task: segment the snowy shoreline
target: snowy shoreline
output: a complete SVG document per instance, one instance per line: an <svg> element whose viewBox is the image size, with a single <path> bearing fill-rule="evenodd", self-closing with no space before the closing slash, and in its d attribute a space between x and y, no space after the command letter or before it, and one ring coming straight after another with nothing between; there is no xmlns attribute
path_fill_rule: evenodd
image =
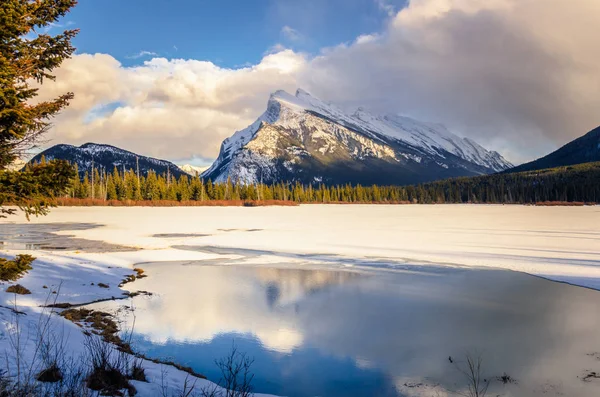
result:
<svg viewBox="0 0 600 397"><path fill-rule="evenodd" d="M49 299L56 299L56 304L69 304L75 307L82 307L99 302L108 301L118 302L119 308L130 304L131 300L123 294L136 291L134 283L129 283L122 287L117 286L127 276L132 274L137 259L128 259L127 253L119 258L112 256L110 252L103 254L75 254L67 255L55 253L27 251L37 256L32 270L22 278L13 283L1 282L2 296L0 307L0 348L8 354L13 350L9 333L14 332L15 316L20 316L21 335L26 336L22 347L21 360L31 360L37 348L35 338L38 333L37 326L52 312L51 320L54 329L60 330L60 339L66 341L68 359L79 359L85 351L83 329L58 315L63 310L44 308ZM143 364L149 383L132 380L130 382L137 390L137 396L150 396L161 395L164 383L170 395L181 389L188 377L188 373L166 364L157 363L144 359ZM16 284L26 285L31 291L31 295L16 295L3 292L7 286ZM207 380L191 376L197 391L213 384ZM13 257L23 251L3 250L2 257ZM98 287L100 283L107 284L109 288ZM10 370L15 369L15 364L11 361ZM51 271L56 267L60 268L59 272ZM16 310L21 314L15 314L12 310ZM58 296L52 295L55 290ZM109 256L104 260L103 255Z"/></svg>

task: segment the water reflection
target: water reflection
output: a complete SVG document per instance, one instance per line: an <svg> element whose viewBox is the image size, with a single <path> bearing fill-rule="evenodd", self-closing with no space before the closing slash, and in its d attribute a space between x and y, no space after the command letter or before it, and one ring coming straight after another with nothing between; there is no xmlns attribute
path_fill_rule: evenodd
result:
<svg viewBox="0 0 600 397"><path fill-rule="evenodd" d="M472 271L449 269L445 272L357 272L316 269L294 269L165 263L145 265L150 277L136 282L138 288L159 293L156 298L136 300L135 346L149 355L172 358L218 380L213 361L228 351L234 338L238 348L255 357L256 391L295 396L326 395L330 396L397 395L407 381L428 379L446 389L461 387L455 368L448 363L448 357L475 350L485 353L488 374L499 375L506 371L518 378L525 389L559 385L567 395L590 395L577 378L591 353L600 348L600 296L598 292L550 282L518 273L488 270Z"/></svg>
<svg viewBox="0 0 600 397"><path fill-rule="evenodd" d="M286 353L301 344L303 339L298 322L299 308L298 304L307 296L332 286L359 278L360 274L302 270L282 271L277 269L187 265L174 268L170 266L152 266L153 280L160 280L160 286L155 286L151 281L149 287L160 294L160 299L137 302L138 315L136 330L145 334L150 341L164 344L168 341L210 341L215 335L232 332L253 335L267 348ZM140 282L137 287L144 287Z"/></svg>
<svg viewBox="0 0 600 397"><path fill-rule="evenodd" d="M91 240L76 238L71 235L57 234L57 232L84 230L100 227L102 225L90 223L54 223L50 224L30 223L22 224L3 224L0 233L0 249L25 250L75 251L88 252L105 252L128 251L137 250L137 248L108 243L103 241Z"/></svg>

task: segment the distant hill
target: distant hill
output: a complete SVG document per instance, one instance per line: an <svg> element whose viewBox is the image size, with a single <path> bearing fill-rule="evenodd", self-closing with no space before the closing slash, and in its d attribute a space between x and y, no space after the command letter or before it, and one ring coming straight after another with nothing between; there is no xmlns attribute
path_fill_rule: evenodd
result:
<svg viewBox="0 0 600 397"><path fill-rule="evenodd" d="M544 169L600 161L600 126L579 138L574 140L546 156L539 159L510 169L504 172L517 172Z"/></svg>
<svg viewBox="0 0 600 397"><path fill-rule="evenodd" d="M407 187L419 203L475 203L498 204L522 204L560 202L600 203L600 162L588 163L537 170L495 174L483 176L455 178L414 186Z"/></svg>
<svg viewBox="0 0 600 397"><path fill-rule="evenodd" d="M30 160L30 163L40 162L43 156L47 161L55 159L60 159L69 161L77 165L81 176L92 171L92 160L96 169L103 169L111 173L116 166L120 173L123 169L130 170L136 170L139 164L139 170L141 175L145 175L151 170L158 174L167 174L167 172L176 177L187 174L176 165L168 161L140 155L109 145L91 143L87 143L78 147L72 145L62 144L56 145L43 151Z"/></svg>

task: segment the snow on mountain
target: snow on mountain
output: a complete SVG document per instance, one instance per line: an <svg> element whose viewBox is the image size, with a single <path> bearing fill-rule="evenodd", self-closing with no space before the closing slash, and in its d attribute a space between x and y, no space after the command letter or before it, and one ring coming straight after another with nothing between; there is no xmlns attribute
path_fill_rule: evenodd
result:
<svg viewBox="0 0 600 397"><path fill-rule="evenodd" d="M74 164L76 164L81 175L92 170L92 162L95 169L112 172L115 167L120 171L127 170L136 170L139 168L141 175L145 175L151 170L158 174L169 174L175 177L187 174L174 164L168 161L140 155L110 145L91 143L87 143L78 147L71 145L63 144L59 144L43 151L30 160L31 163L39 162L43 156L47 160L60 159L69 161Z"/></svg>
<svg viewBox="0 0 600 397"><path fill-rule="evenodd" d="M253 124L224 140L219 156L210 168L203 173L203 177L219 181L229 178L244 182L296 180L308 183L318 181L342 183L413 183L453 176L476 175L501 171L513 166L499 154L485 149L472 140L459 137L440 124L422 122L398 115L374 115L361 108L350 114L299 89L294 96L282 90L271 94L266 110Z"/></svg>
<svg viewBox="0 0 600 397"><path fill-rule="evenodd" d="M354 118L365 123L365 128L370 125L379 133L386 135L404 142L410 145L418 147L432 155L444 156L444 152L450 152L468 161L491 169L495 171L501 171L513 166L497 152L487 150L475 142L467 138L462 138L454 134L441 124L422 122L403 116L389 114L381 116L374 116L360 108L354 114Z"/></svg>
<svg viewBox="0 0 600 397"><path fill-rule="evenodd" d="M204 167L191 165L190 164L186 164L184 165L180 165L179 168L183 171L192 176L200 175L210 167L202 166Z"/></svg>

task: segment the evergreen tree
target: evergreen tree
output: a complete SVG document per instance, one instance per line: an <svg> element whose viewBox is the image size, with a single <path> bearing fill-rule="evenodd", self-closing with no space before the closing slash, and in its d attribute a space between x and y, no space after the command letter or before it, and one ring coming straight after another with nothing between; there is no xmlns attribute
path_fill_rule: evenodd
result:
<svg viewBox="0 0 600 397"><path fill-rule="evenodd" d="M117 200L118 198L116 186L114 180L114 176L110 173L107 178L106 187L106 198L109 200Z"/></svg>
<svg viewBox="0 0 600 397"><path fill-rule="evenodd" d="M366 203L517 203L524 204L548 201L597 202L600 195L600 163L590 163L547 170L514 174L499 174L476 177L456 178L413 186L354 186L347 184L342 186L310 185L278 183L270 185L233 183L230 179L224 183L205 182L197 177L182 176L176 179L165 174L159 175L151 171L147 176L138 178L135 172L131 170L121 175L116 167L111 173L94 169L94 197L124 200L168 200L172 201L239 200L247 201L262 200L280 200L301 203L329 203L333 202ZM87 171L81 183L77 177L73 177L73 189L68 195L79 198L91 197L92 183Z"/></svg>
<svg viewBox="0 0 600 397"><path fill-rule="evenodd" d="M76 0L1 0L0 5L0 216L15 213L13 209L3 208L3 204L16 204L28 215L46 214L51 203L48 199L65 193L73 175L73 168L65 161L55 161L45 164L34 165L23 172L13 172L6 170L17 158L21 157L38 142L40 137L46 133L50 126L49 120L67 105L73 94L67 93L53 100L32 104L32 99L38 95L38 89L31 86L31 80L41 85L47 79L53 79L52 71L75 52L70 40L76 35L77 30L68 30L59 35L37 34L43 28L56 22L76 4Z"/></svg>

